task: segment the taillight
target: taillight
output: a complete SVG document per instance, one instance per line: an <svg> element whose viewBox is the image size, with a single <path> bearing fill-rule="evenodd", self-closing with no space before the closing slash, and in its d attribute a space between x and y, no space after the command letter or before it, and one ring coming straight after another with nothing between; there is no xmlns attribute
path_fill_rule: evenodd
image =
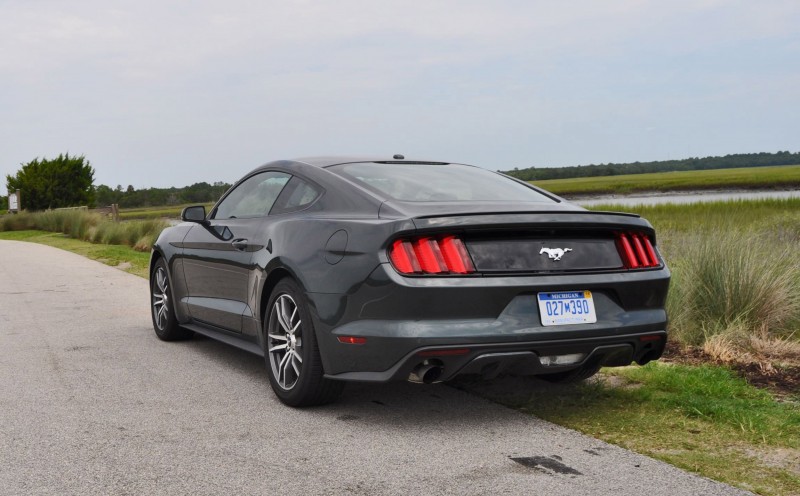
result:
<svg viewBox="0 0 800 496"><path fill-rule="evenodd" d="M408 239L398 239L393 242L389 250L389 257L394 268L403 274L470 274L476 271L465 245L461 239L452 235L444 236L421 236Z"/></svg>
<svg viewBox="0 0 800 496"><path fill-rule="evenodd" d="M657 255L648 236L642 233L632 232L623 232L617 234L617 245L625 268L631 269L657 267L660 265Z"/></svg>

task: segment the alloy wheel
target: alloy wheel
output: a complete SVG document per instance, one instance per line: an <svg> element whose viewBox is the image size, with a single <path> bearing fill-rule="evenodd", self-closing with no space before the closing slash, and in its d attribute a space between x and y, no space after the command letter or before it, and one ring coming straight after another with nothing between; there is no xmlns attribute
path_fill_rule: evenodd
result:
<svg viewBox="0 0 800 496"><path fill-rule="evenodd" d="M268 324L267 342L270 366L274 377L281 388L288 391L296 385L302 369L302 322L297 304L289 294L281 294L275 301L271 309Z"/></svg>
<svg viewBox="0 0 800 496"><path fill-rule="evenodd" d="M154 322L160 331L164 331L167 327L169 320L169 284L166 272L163 267L157 267L155 274L155 279L152 290L152 309L154 317Z"/></svg>

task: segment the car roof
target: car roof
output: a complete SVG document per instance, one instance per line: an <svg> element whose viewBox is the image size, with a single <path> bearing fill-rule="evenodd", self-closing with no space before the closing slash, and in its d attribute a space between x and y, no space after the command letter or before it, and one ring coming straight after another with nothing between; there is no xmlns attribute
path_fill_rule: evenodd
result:
<svg viewBox="0 0 800 496"><path fill-rule="evenodd" d="M393 163L418 163L441 164L447 164L447 162L432 160L422 160L405 158L401 159L397 159L393 157L379 156L320 156L316 157L306 157L293 159L290 161L303 163L314 166L323 168L335 165L350 163L370 162Z"/></svg>

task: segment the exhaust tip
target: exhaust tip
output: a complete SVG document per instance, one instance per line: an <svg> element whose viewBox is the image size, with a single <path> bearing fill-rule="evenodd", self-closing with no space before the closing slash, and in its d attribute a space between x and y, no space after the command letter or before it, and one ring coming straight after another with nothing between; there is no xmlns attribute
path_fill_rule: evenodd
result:
<svg viewBox="0 0 800 496"><path fill-rule="evenodd" d="M430 364L426 361L417 365L408 377L408 381L415 383L428 384L436 382L442 374L444 370L443 366L436 364Z"/></svg>

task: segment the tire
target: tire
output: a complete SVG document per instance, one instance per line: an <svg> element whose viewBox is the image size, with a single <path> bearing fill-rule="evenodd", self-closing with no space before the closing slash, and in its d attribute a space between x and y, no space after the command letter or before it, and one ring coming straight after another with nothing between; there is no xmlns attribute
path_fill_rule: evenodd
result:
<svg viewBox="0 0 800 496"><path fill-rule="evenodd" d="M164 341L172 341L190 339L194 333L179 326L175 312L169 274L166 263L162 257L156 261L150 276L151 308L151 314L154 331L158 338Z"/></svg>
<svg viewBox="0 0 800 496"><path fill-rule="evenodd" d="M567 384L576 383L587 379L595 375L601 369L601 365L596 363L586 363L586 364L571 370L549 374L538 375L537 378L549 382L557 384Z"/></svg>
<svg viewBox="0 0 800 496"><path fill-rule="evenodd" d="M344 382L331 380L325 378L312 320L302 291L294 280L285 278L276 285L270 297L264 320L265 361L271 386L275 394L285 405L299 407L321 405L335 401L344 389Z"/></svg>

